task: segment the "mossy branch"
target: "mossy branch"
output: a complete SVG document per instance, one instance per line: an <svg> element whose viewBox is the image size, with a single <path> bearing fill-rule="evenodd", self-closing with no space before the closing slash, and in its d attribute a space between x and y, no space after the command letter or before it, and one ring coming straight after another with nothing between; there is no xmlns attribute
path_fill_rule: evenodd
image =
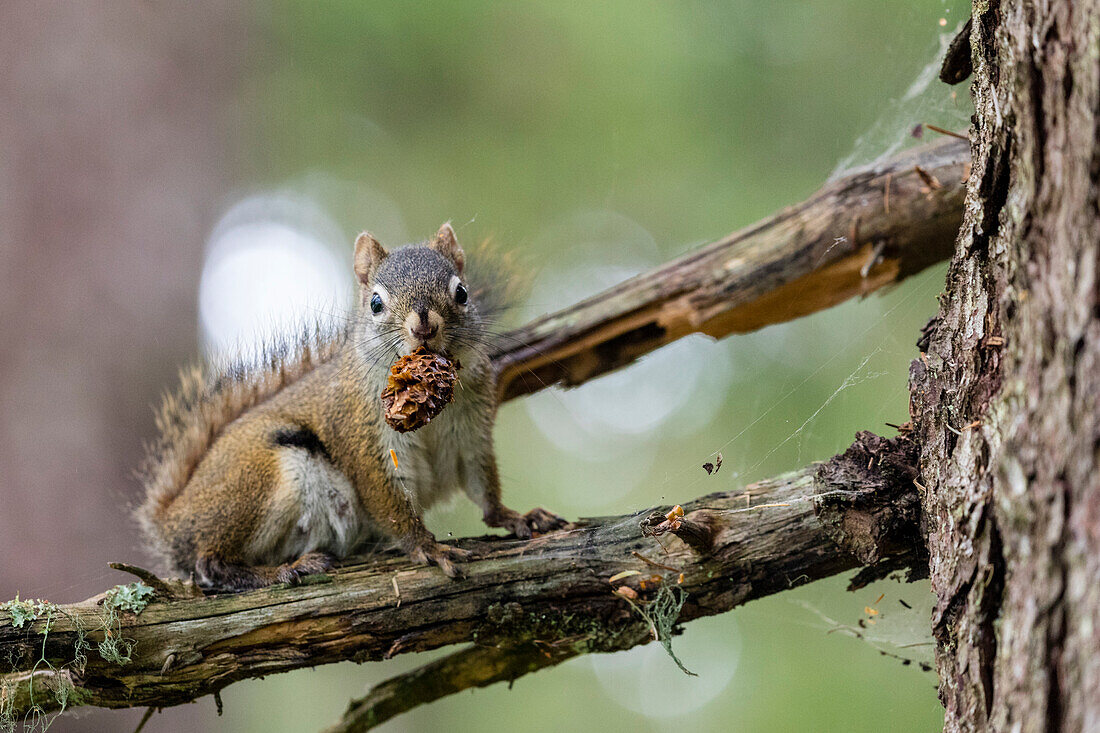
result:
<svg viewBox="0 0 1100 733"><path fill-rule="evenodd" d="M912 516L895 511L915 489L882 470L913 454L900 443L880 441L850 461L852 473L820 472L843 457L734 491L712 494L683 505L684 519L709 529L711 551L703 555L676 537L674 522L664 538L643 534L641 524L650 512L582 521L572 528L527 541L473 537L456 543L477 553L463 580L448 580L437 568L418 566L395 554L349 564L299 587L279 586L241 594L204 597L156 597L137 614L121 604L112 609L111 633L127 640L130 649L125 665L91 653L80 670L68 664L85 634L98 642L104 635L102 597L59 607L49 622L39 619L14 628L11 614L0 613L0 659L11 660L14 670L0 677L4 707L19 718L36 706L45 711L61 707L53 691L65 689L67 705L167 707L214 693L235 681L345 660L368 661L460 643L486 647L541 648L560 660L572 652L614 651L653 640L653 627L633 610L648 607L670 586L686 601L666 627L729 610L748 601L864 565L878 565L913 555L903 544L912 534ZM461 680L420 677L423 701L466 686L513 678L524 672L486 652L464 656L479 661ZM851 488L838 488L837 476L850 475ZM838 545L859 548L860 558Z"/></svg>

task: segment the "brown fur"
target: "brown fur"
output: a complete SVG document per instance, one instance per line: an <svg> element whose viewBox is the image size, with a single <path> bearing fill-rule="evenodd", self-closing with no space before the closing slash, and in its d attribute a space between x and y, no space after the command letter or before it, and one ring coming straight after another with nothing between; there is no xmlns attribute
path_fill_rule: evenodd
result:
<svg viewBox="0 0 1100 733"><path fill-rule="evenodd" d="M272 345L252 360L242 359L236 363L196 365L181 370L179 386L175 392L166 393L154 417L159 438L146 448L146 457L138 473L146 489L145 500L135 513L148 544L163 559L168 559L157 521L186 486L197 466L226 427L244 413L333 358L344 339L344 334L317 327L302 331L295 341Z"/></svg>
<svg viewBox="0 0 1100 733"><path fill-rule="evenodd" d="M475 302L459 303L455 287L463 285L464 255L448 223L427 245L411 245L388 253L366 233L356 242L355 271L361 283L360 306L346 334L313 332L293 345L268 352L257 366L185 372L179 393L167 397L157 417L161 437L150 449L143 473L148 495L137 515L150 545L182 573L194 572L205 586L236 590L295 580L302 575L321 571L374 538L392 538L417 561L436 563L450 576L469 554L437 543L420 518L422 510L460 486L481 506L487 523L526 536L558 526L562 520L540 510L525 517L503 506L490 435L496 409L494 375L486 354L487 336ZM379 396L389 367L397 355L425 341L432 348L456 354L462 362L455 402L430 424L415 433L397 434L384 424ZM379 314L372 313L371 302L374 297L387 301ZM390 449L399 455L400 469L392 467Z"/></svg>

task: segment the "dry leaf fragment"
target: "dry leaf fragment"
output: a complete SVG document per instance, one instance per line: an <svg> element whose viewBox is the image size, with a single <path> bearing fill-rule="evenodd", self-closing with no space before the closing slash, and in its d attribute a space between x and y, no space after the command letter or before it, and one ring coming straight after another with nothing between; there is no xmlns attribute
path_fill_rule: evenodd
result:
<svg viewBox="0 0 1100 733"><path fill-rule="evenodd" d="M389 451L391 459L393 463L395 469L399 468L397 456L395 450L391 448Z"/></svg>
<svg viewBox="0 0 1100 733"><path fill-rule="evenodd" d="M935 176L918 165L913 167L917 174L925 185L931 190L936 190L942 188L942 185Z"/></svg>
<svg viewBox="0 0 1100 733"><path fill-rule="evenodd" d="M613 591L615 594L630 600L637 600L638 596L637 592L628 586L623 585Z"/></svg>
<svg viewBox="0 0 1100 733"><path fill-rule="evenodd" d="M458 362L431 352L422 346L409 354L398 359L391 368L386 385L381 395L387 423L399 433L415 430L427 424L453 399L454 387L457 378Z"/></svg>
<svg viewBox="0 0 1100 733"><path fill-rule="evenodd" d="M641 575L641 572L637 570L625 570L610 577L608 580L609 583L614 583L625 578L633 576Z"/></svg>

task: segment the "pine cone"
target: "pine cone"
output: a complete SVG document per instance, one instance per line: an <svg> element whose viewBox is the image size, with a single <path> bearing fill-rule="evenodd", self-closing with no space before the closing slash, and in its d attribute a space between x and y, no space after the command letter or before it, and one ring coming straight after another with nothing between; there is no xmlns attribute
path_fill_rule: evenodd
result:
<svg viewBox="0 0 1100 733"><path fill-rule="evenodd" d="M453 399L454 386L457 380L458 361L431 352L422 346L411 353L398 359L391 368L385 388L381 394L387 423L399 433L415 430L427 424Z"/></svg>

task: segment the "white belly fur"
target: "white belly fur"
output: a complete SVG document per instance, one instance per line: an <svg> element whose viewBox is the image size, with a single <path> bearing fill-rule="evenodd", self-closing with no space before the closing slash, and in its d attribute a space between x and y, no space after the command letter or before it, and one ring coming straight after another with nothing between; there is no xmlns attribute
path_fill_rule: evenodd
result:
<svg viewBox="0 0 1100 733"><path fill-rule="evenodd" d="M270 510L249 545L255 562L264 563L275 557L286 563L310 551L325 551L340 556L347 556L362 539L364 525L357 495L349 480L325 459L300 448L289 448L281 451L281 479Z"/></svg>
<svg viewBox="0 0 1100 733"><path fill-rule="evenodd" d="M349 555L371 534L370 522L349 479L325 459L300 448L286 448L281 453L282 478L271 507L248 547L253 561L258 564L269 564L273 557L289 563L306 552L321 550L342 557ZM414 432L402 433L387 428L383 430L384 464L418 510L423 511L453 495L457 489L465 489L471 473L462 461L487 438L478 423L476 409L462 399L460 391L455 400L427 425ZM388 453L392 448L399 463L395 469Z"/></svg>

